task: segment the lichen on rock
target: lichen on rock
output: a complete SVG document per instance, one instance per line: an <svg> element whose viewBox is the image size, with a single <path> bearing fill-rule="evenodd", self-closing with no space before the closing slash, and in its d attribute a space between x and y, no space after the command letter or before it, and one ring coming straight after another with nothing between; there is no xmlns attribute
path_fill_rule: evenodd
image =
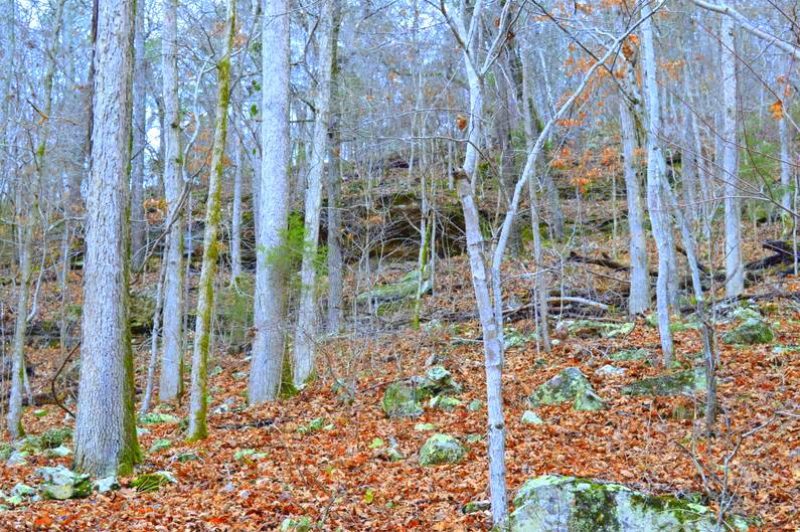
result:
<svg viewBox="0 0 800 532"><path fill-rule="evenodd" d="M622 388L622 393L628 395L671 396L687 394L692 394L705 388L706 382L706 373L704 367L698 367L693 369L671 374L648 378L637 381Z"/></svg>
<svg viewBox="0 0 800 532"><path fill-rule="evenodd" d="M585 376L576 366L566 369L537 388L529 399L530 404L534 406L555 405L567 402L572 402L577 410L598 410L605 407L602 399L598 396Z"/></svg>
<svg viewBox="0 0 800 532"><path fill-rule="evenodd" d="M455 438L449 435L443 434L433 434L425 443L421 449L419 455L419 463L424 466L444 464L451 464L460 462L466 454L466 448Z"/></svg>
<svg viewBox="0 0 800 532"><path fill-rule="evenodd" d="M621 484L607 483L567 476L547 475L528 480L519 490L514 500L515 510L501 529L516 532L554 530L569 532L624 532L655 531L710 532L718 530L716 514L707 507L669 495L659 496L635 491ZM747 522L738 516L726 520L727 529L747 530Z"/></svg>

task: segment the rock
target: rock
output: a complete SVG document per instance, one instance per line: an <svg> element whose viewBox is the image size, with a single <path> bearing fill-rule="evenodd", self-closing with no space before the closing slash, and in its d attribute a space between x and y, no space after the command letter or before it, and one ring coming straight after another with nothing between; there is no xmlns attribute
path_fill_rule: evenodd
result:
<svg viewBox="0 0 800 532"><path fill-rule="evenodd" d="M177 461L181 463L200 460L200 456L193 452L187 452L177 455Z"/></svg>
<svg viewBox="0 0 800 532"><path fill-rule="evenodd" d="M705 388L706 380L705 368L699 367L694 369L667 375L643 379L635 382L622 388L622 393L627 395L670 396L686 394L692 394Z"/></svg>
<svg viewBox="0 0 800 532"><path fill-rule="evenodd" d="M279 529L282 532L309 532L316 527L314 523L308 516L303 516L299 518L285 518L282 522Z"/></svg>
<svg viewBox="0 0 800 532"><path fill-rule="evenodd" d="M478 399L474 399L468 404L467 409L472 412L476 412L481 410L483 407L483 403L482 401Z"/></svg>
<svg viewBox="0 0 800 532"><path fill-rule="evenodd" d="M612 361L641 361L650 362L650 353L645 349L630 349L617 352L608 356Z"/></svg>
<svg viewBox="0 0 800 532"><path fill-rule="evenodd" d="M36 489L32 487L22 483L18 483L12 488L11 493L11 497L32 497L36 495Z"/></svg>
<svg viewBox="0 0 800 532"><path fill-rule="evenodd" d="M491 505L490 501L486 500L479 501L471 501L467 503L463 506L461 510L463 514L468 514L487 511L491 509Z"/></svg>
<svg viewBox="0 0 800 532"><path fill-rule="evenodd" d="M462 404L462 401L456 398L449 396L443 395L442 395L431 398L429 405L432 408L437 408L446 411L452 411Z"/></svg>
<svg viewBox="0 0 800 532"><path fill-rule="evenodd" d="M705 506L679 499L673 496L657 496L635 491L623 485L599 482L567 476L546 475L529 480L520 488L514 501L515 509L502 529L512 531L545 531L582 532L586 531L611 532L669 531L698 532L710 532L718 530L715 512ZM749 528L743 518L733 518L726 523L729 528L745 531Z"/></svg>
<svg viewBox="0 0 800 532"><path fill-rule="evenodd" d="M76 473L60 465L55 467L44 467L36 470L36 474L43 478L46 482L40 487L43 497L47 499L64 500L76 498L83 498L91 495L92 487L89 475Z"/></svg>
<svg viewBox="0 0 800 532"><path fill-rule="evenodd" d="M258 453L253 449L248 448L237 450L234 454L234 460L242 462L250 462L265 458L268 455L265 453Z"/></svg>
<svg viewBox="0 0 800 532"><path fill-rule="evenodd" d="M0 460L4 461L8 459L14 451L13 445L6 443L0 442Z"/></svg>
<svg viewBox="0 0 800 532"><path fill-rule="evenodd" d="M528 425L539 425L543 424L543 420L533 411L528 410L523 413L521 419L521 423Z"/></svg>
<svg viewBox="0 0 800 532"><path fill-rule="evenodd" d="M627 335L631 333L636 325L633 322L621 323L602 322L590 320L563 320L556 325L555 332L563 336L567 335L582 338L600 337L607 338L614 338Z"/></svg>
<svg viewBox="0 0 800 532"><path fill-rule="evenodd" d="M627 371L625 368L621 368L611 365L605 365L595 371L595 375L603 377L616 376L624 376Z"/></svg>
<svg viewBox="0 0 800 532"><path fill-rule="evenodd" d="M393 302L405 299L416 295L419 282L419 270L413 270L405 275L397 282L378 286L367 292L362 293L357 296L357 303L364 304L371 300L375 304L380 304ZM422 285L422 294L430 292L432 288L432 284L430 279L424 279Z"/></svg>
<svg viewBox="0 0 800 532"><path fill-rule="evenodd" d="M154 312L156 307L155 296L155 291L149 288L141 291L132 291L129 298L128 315L132 335L147 332L152 328Z"/></svg>
<svg viewBox="0 0 800 532"><path fill-rule="evenodd" d="M389 384L385 390L382 402L382 407L385 414L390 418L403 417L415 417L422 414L423 410L419 402L421 395L417 388L408 384L400 382Z"/></svg>
<svg viewBox="0 0 800 532"><path fill-rule="evenodd" d="M585 410L596 410L604 408L603 403L579 368L573 367L566 369L537 388L528 400L532 406L555 405L572 401L576 409Z"/></svg>
<svg viewBox="0 0 800 532"><path fill-rule="evenodd" d="M422 432L436 430L437 426L435 424L431 423L417 423L414 427L414 431Z"/></svg>
<svg viewBox="0 0 800 532"><path fill-rule="evenodd" d="M61 458L66 457L72 454L72 450L66 446L62 445L51 449L48 449L45 453L46 456L50 458Z"/></svg>
<svg viewBox="0 0 800 532"><path fill-rule="evenodd" d="M112 475L112 476L105 477L97 480L92 483L93 487L97 492L102 493L106 493L120 489L120 486L116 477Z"/></svg>
<svg viewBox="0 0 800 532"><path fill-rule="evenodd" d="M445 394L458 395L462 390L462 386L453 380L451 372L439 364L430 368L422 378L418 377L412 378L412 382L417 385L418 389L425 395L434 396Z"/></svg>
<svg viewBox="0 0 800 532"><path fill-rule="evenodd" d="M212 414L218 415L226 413L230 411L235 405L236 401L234 397L228 397L219 405L212 410Z"/></svg>
<svg viewBox="0 0 800 532"><path fill-rule="evenodd" d="M466 450L458 440L451 436L444 434L433 434L425 443L422 447L419 454L419 463L424 466L459 463L466 454Z"/></svg>
<svg viewBox="0 0 800 532"><path fill-rule="evenodd" d="M727 344L740 344L745 345L764 344L772 342L774 338L774 334L771 328L763 319L760 314L750 309L738 309L733 316L739 320L739 324L733 329L722 335L722 340Z"/></svg>
<svg viewBox="0 0 800 532"><path fill-rule="evenodd" d="M15 451L11 453L6 462L6 465L9 467L19 466L27 463L28 452L24 451Z"/></svg>

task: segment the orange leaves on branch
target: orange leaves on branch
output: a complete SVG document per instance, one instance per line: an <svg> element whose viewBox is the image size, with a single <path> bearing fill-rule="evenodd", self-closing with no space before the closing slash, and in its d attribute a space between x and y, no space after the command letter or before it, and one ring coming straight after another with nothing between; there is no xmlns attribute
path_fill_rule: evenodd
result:
<svg viewBox="0 0 800 532"><path fill-rule="evenodd" d="M783 118L784 114L783 104L781 100L777 100L769 106L769 111L774 120L780 120Z"/></svg>
<svg viewBox="0 0 800 532"><path fill-rule="evenodd" d="M457 128L461 131L463 131L467 128L468 122L466 116L460 114L456 116L456 118L455 123Z"/></svg>

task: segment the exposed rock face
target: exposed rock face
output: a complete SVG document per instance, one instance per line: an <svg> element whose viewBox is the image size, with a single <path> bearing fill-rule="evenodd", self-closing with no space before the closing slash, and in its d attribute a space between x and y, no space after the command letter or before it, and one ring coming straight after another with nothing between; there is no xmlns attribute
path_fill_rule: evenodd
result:
<svg viewBox="0 0 800 532"><path fill-rule="evenodd" d="M451 395L461 393L462 386L454 381L450 372L442 366L433 366L427 371L425 376L416 376L411 378L406 382L391 383L385 390L382 402L382 408L388 417L414 417L422 414L423 410L420 402L426 398L434 397L431 406L448 410L458 406L462 403Z"/></svg>
<svg viewBox="0 0 800 532"><path fill-rule="evenodd" d="M43 497L47 499L65 500L67 499L88 497L91 493L92 487L89 476L90 475L78 474L60 465L56 467L44 467L37 470L37 474L43 477L45 482L40 488Z"/></svg>
<svg viewBox="0 0 800 532"><path fill-rule="evenodd" d="M429 466L443 464L452 464L461 461L466 454L466 449L458 440L451 436L444 434L435 434L428 439L420 450L419 459L419 463L424 466Z"/></svg>
<svg viewBox="0 0 800 532"><path fill-rule="evenodd" d="M688 394L703 390L706 384L706 374L704 368L699 367L692 370L688 370L672 374L643 379L626 386L622 390L623 394L638 396L640 395L659 396L670 396Z"/></svg>
<svg viewBox="0 0 800 532"><path fill-rule="evenodd" d="M632 490L620 484L604 483L574 477L547 475L530 479L520 488L514 501L516 509L502 529L517 532L551 531L568 532L710 532L718 530L715 513L705 506L678 499L672 496L656 496ZM747 524L741 517L727 521L725 529L747 530Z"/></svg>
<svg viewBox="0 0 800 532"><path fill-rule="evenodd" d="M603 401L596 393L588 380L578 368L572 367L564 370L556 376L538 387L531 396L529 400L532 406L554 405L572 401L575 410L599 410L605 408Z"/></svg>
<svg viewBox="0 0 800 532"><path fill-rule="evenodd" d="M774 338L774 334L771 328L757 311L750 309L738 309L734 314L734 318L738 320L738 325L733 329L724 334L722 337L723 342L730 344L741 344L745 345L764 344L772 342Z"/></svg>

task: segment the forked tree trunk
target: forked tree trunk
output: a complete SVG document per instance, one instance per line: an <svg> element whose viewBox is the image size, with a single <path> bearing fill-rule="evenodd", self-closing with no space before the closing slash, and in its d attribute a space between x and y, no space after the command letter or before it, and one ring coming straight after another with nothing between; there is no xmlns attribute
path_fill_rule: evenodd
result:
<svg viewBox="0 0 800 532"><path fill-rule="evenodd" d="M290 183L289 170L290 145L289 124L290 20L290 8L287 0L278 0L266 3L262 19L262 153L260 179L254 186L254 194L257 198L256 244L257 256L255 283L254 318L254 335L247 401L252 405L276 399L279 392L285 344L284 283L276 258L280 253L288 221L288 204Z"/></svg>
<svg viewBox="0 0 800 532"><path fill-rule="evenodd" d="M86 218L86 239L80 380L75 429L75 465L78 470L100 477L110 475L127 475L141 458L135 427L133 365L128 317L129 231L128 227L132 73L133 60L134 0L99 3L97 41L95 56L94 103L90 179Z"/></svg>
<svg viewBox="0 0 800 532"><path fill-rule="evenodd" d="M172 224L169 230L165 260L167 264L165 283L162 354L159 394L160 401L171 401L178 398L182 388L183 302L184 271L183 266L183 217L179 210L183 187L180 139L181 130L177 64L177 0L163 0L162 61L163 95L165 111L165 124L164 184L168 209L168 219Z"/></svg>
<svg viewBox="0 0 800 532"><path fill-rule="evenodd" d="M214 283L219 251L218 235L221 218L221 187L224 168L224 154L227 134L228 114L230 95L231 61L236 23L236 0L228 0L227 11L227 32L224 56L217 65L219 81L218 98L216 110L216 122L208 187L201 272L198 287L198 295L191 376L190 406L188 436L190 440L204 439L208 435L207 420L208 394L207 389L207 369L211 343L211 325L214 301Z"/></svg>
<svg viewBox="0 0 800 532"><path fill-rule="evenodd" d="M338 4L338 0L330 0L322 5L318 30L319 34L319 65L313 140L308 180L305 196L304 221L304 240L301 273L301 283L296 327L294 337L293 380L296 387L304 384L313 372L316 346L317 322L317 304L316 269L323 180L328 144L333 48L336 44L335 20Z"/></svg>
<svg viewBox="0 0 800 532"><path fill-rule="evenodd" d="M647 181L647 201L653 234L657 246L659 263L656 294L658 323L664 364L668 367L673 357L673 343L670 328L670 311L671 297L670 293L671 277L670 272L674 270L675 257L671 223L669 215L669 206L666 201L666 164L658 137L661 127L660 102L656 77L656 63L650 5L645 5L642 10L643 16L648 18L642 23L643 80L648 116L647 150L648 154Z"/></svg>

